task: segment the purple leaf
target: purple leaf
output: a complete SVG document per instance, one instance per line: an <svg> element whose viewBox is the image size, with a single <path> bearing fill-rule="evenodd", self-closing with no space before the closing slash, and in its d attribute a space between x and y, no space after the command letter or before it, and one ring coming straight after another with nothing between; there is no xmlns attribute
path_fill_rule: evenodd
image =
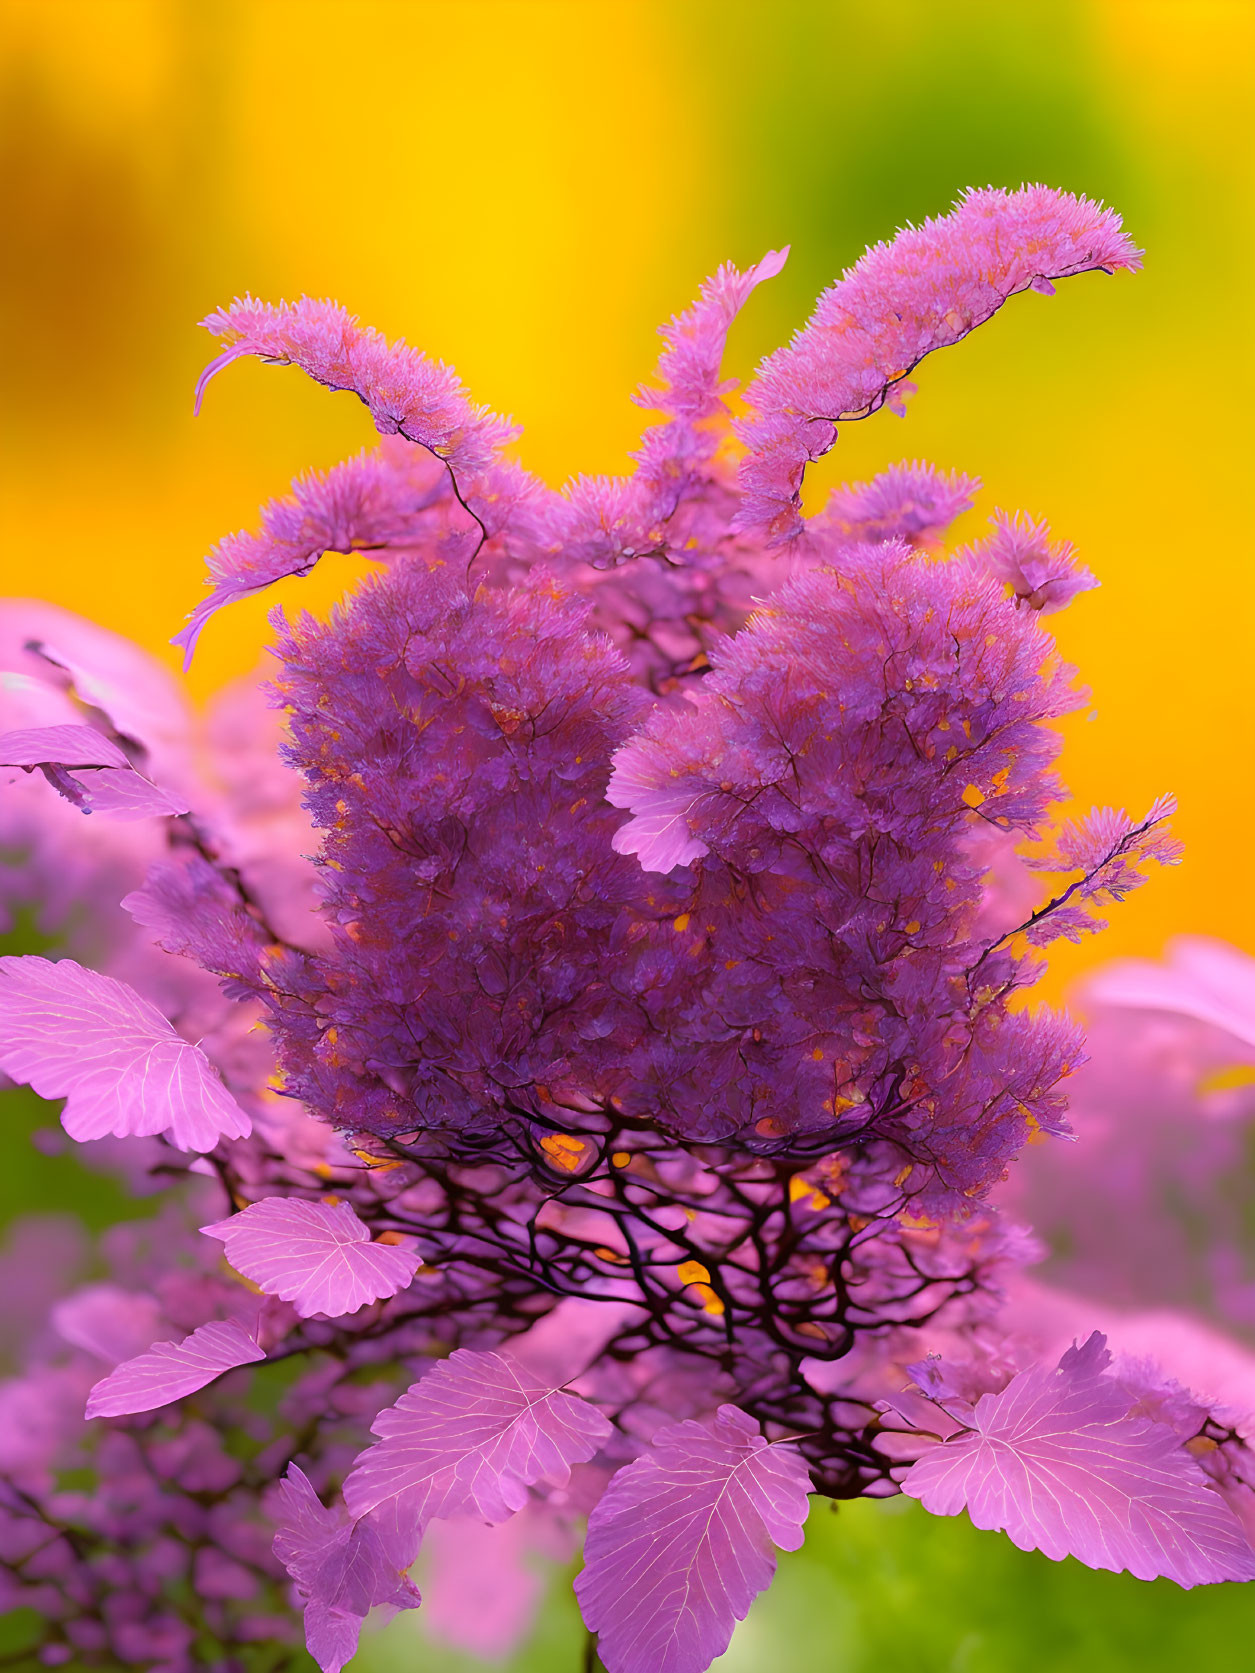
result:
<svg viewBox="0 0 1255 1673"><path fill-rule="evenodd" d="M39 767L56 790L85 813L98 812L124 819L164 816L186 812L186 805L136 771L119 748L106 736L90 726L64 724L22 729L0 734L0 765L15 766L27 771Z"/></svg>
<svg viewBox="0 0 1255 1673"><path fill-rule="evenodd" d="M347 1614L312 1600L305 1606L304 1619L307 1649L324 1673L338 1673L356 1654L363 1617Z"/></svg>
<svg viewBox="0 0 1255 1673"><path fill-rule="evenodd" d="M0 1068L45 1098L66 1098L61 1124L77 1140L167 1132L173 1144L188 1151L211 1151L221 1137L238 1138L250 1133L251 1123L198 1047L182 1039L158 1010L126 984L66 960L54 963L36 956L0 957Z"/></svg>
<svg viewBox="0 0 1255 1673"><path fill-rule="evenodd" d="M769 1584L775 1569L774 1546L797 1550L808 1511L809 1473L801 1456L789 1446L769 1445L752 1419L733 1405L723 1405L710 1428L690 1420L663 1429L655 1436L651 1453L617 1472L589 1520L584 1569L575 1585L585 1623L598 1634L598 1652L610 1673L700 1673L727 1648L735 1623L744 1618L754 1597Z"/></svg>
<svg viewBox="0 0 1255 1673"><path fill-rule="evenodd" d="M127 1291L115 1284L106 1282L88 1286L75 1292L55 1305L51 1314L52 1326L64 1340L115 1365L147 1349L160 1332L160 1309L154 1297Z"/></svg>
<svg viewBox="0 0 1255 1673"><path fill-rule="evenodd" d="M304 1597L307 1646L325 1673L336 1673L355 1654L361 1622L376 1603L415 1608L421 1599L417 1590L403 1573L413 1554L369 1517L352 1524L342 1511L327 1510L300 1468L292 1463L279 1486L280 1509L273 1549Z"/></svg>
<svg viewBox="0 0 1255 1673"><path fill-rule="evenodd" d="M319 1314L336 1317L355 1312L367 1303L392 1296L411 1282L419 1264L419 1254L402 1248L371 1242L368 1230L348 1203L310 1202L294 1198L271 1197L257 1202L225 1220L200 1228L207 1235L222 1240L228 1262L267 1293L292 1302L303 1318Z"/></svg>
<svg viewBox="0 0 1255 1673"><path fill-rule="evenodd" d="M976 1528L1005 1530L1019 1549L1040 1550L1055 1561L1072 1554L1089 1567L1130 1572L1142 1580L1165 1576L1184 1586L1255 1578L1255 1559L1238 1522L1168 1426L1129 1413L1130 1395L1105 1373L1104 1337L1095 1332L1083 1347L1068 1350L1055 1370L1038 1366L1019 1373L1001 1393L984 1395L976 1404L972 1428L925 1453L903 1478L902 1489L936 1515L955 1515L965 1508Z"/></svg>
<svg viewBox="0 0 1255 1673"><path fill-rule="evenodd" d="M174 816L187 811L187 800L173 795L129 767L126 771L107 769L96 772L82 782L85 795L83 806L85 812L96 812L122 819Z"/></svg>
<svg viewBox="0 0 1255 1673"><path fill-rule="evenodd" d="M605 798L614 806L629 809L634 816L615 832L610 843L616 853L635 854L644 871L666 874L707 854L709 846L693 833L688 819L703 786L684 776L678 776L662 750L651 740L635 739L617 750Z"/></svg>
<svg viewBox="0 0 1255 1673"><path fill-rule="evenodd" d="M527 1487L543 1478L561 1485L573 1463L587 1461L611 1431L611 1424L588 1402L551 1386L502 1354L457 1350L377 1417L371 1428L381 1441L361 1456L344 1484L345 1503L356 1517L383 1506L402 1525L416 1525L419 1532L435 1517L473 1516L490 1523L503 1522L527 1501Z"/></svg>
<svg viewBox="0 0 1255 1673"><path fill-rule="evenodd" d="M129 770L129 762L121 750L101 732L89 726L65 724L10 731L0 735L0 765L29 768L45 765L60 765L69 769L101 767Z"/></svg>
<svg viewBox="0 0 1255 1673"><path fill-rule="evenodd" d="M228 1370L266 1358L255 1339L234 1320L207 1322L178 1343L161 1343L125 1363L93 1387L89 1395L85 1414L87 1418L121 1416L158 1409L202 1388Z"/></svg>

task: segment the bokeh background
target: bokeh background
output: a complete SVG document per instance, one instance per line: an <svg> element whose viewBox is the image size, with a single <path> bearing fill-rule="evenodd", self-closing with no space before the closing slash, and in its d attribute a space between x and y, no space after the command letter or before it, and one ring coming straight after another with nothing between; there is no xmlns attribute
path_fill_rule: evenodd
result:
<svg viewBox="0 0 1255 1673"><path fill-rule="evenodd" d="M329 465L372 439L361 407L250 361L214 385L201 420L191 419L190 386L210 347L194 321L236 293L327 295L456 364L476 396L526 424L520 455L549 479L624 468L641 419L627 397L654 362L654 330L723 258L746 263L785 241L794 251L783 276L758 292L731 337L730 370L744 374L804 318L817 292L869 242L946 205L963 185L1044 180L1114 202L1148 258L1138 278L1083 277L1049 300L1024 296L958 351L926 362L905 424L886 413L846 429L811 493L910 455L981 474L988 488L970 530L996 505L1046 515L1104 581L1058 624L1062 643L1092 689L1093 706L1068 723L1065 770L1079 800L1143 807L1163 788L1177 790L1189 858L1122 909L1106 937L1055 959L1054 995L1100 956L1158 953L1172 932L1208 933L1255 948L1255 895L1248 882L1253 807L1249 510L1255 8L1242 0L541 0L5 0L0 13L0 213L4 480L0 591L54 599L161 650L199 594L204 551L303 468ZM1021 1555L999 1539L895 1504L826 1512L734 1642L725 1668L844 1673L909 1665L920 1673L1248 1666L1255 1596L1231 1587L1190 1595ZM260 662L271 602L325 605L352 580L351 560L326 559L316 575L217 617L204 638L190 686L200 696ZM98 1224L116 1211L93 1177L90 1201L68 1162L15 1150L0 1179L0 1210L74 1206ZM537 1640L517 1668L578 1673L583 1641L559 1574ZM403 1618L361 1656L364 1669L471 1668Z"/></svg>

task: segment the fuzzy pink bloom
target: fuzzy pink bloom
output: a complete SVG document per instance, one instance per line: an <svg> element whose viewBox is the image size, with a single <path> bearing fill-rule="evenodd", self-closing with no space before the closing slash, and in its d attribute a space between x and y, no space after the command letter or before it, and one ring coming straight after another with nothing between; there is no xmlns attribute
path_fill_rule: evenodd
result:
<svg viewBox="0 0 1255 1673"><path fill-rule="evenodd" d="M854 543L904 539L912 545L928 547L939 541L954 520L970 507L981 482L960 472L945 473L920 461L903 462L885 470L869 482L859 482L834 490L823 512L810 523L810 532L817 540L827 536Z"/></svg>
<svg viewBox="0 0 1255 1673"><path fill-rule="evenodd" d="M806 466L833 446L837 423L867 415L892 402L894 390L926 354L953 344L991 317L1011 296L1031 286L1049 295L1052 280L1094 269L1137 269L1141 256L1121 230L1120 217L1086 199L1037 185L1011 192L990 188L968 192L950 214L900 232L890 243L875 245L821 297L809 321L788 346L767 357L745 394L754 415L737 427L751 451L740 473L746 500L739 519L741 527L765 529L774 543L794 539L804 527L797 500Z"/></svg>
<svg viewBox="0 0 1255 1673"><path fill-rule="evenodd" d="M1096 588L1099 583L1089 570L1077 562L1071 541L1051 542L1049 524L1043 520L1035 523L1022 512L1013 518L1000 511L993 516L994 533L968 551L957 554L957 561L965 561L1009 586L1018 603L1048 614L1065 607L1079 593Z"/></svg>
<svg viewBox="0 0 1255 1673"><path fill-rule="evenodd" d="M444 459L455 476L481 471L515 431L512 423L469 401L452 369L400 341L392 345L375 329L363 326L339 304L303 297L295 303L266 304L247 296L207 316L202 325L228 345L203 371L196 387L197 411L207 383L220 369L241 356L254 355L271 362L294 364L316 381L335 391L352 391L364 402L381 434L399 434Z"/></svg>

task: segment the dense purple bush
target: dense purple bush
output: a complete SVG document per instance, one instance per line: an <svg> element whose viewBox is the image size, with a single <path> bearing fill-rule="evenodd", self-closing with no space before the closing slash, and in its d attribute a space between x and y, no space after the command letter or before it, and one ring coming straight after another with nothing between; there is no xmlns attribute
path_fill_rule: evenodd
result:
<svg viewBox="0 0 1255 1673"><path fill-rule="evenodd" d="M1175 855L1161 802L1141 821L1107 810L1057 828L1054 721L1079 700L1041 619L1094 583L1043 524L997 515L989 538L946 556L942 542L979 485L920 464L896 466L803 515L802 475L848 421L903 402L916 362L989 318L1014 293L1088 270L1139 265L1116 217L1084 200L1037 188L970 193L951 214L873 249L827 293L793 343L763 363L733 420L720 364L730 321L783 258L720 272L670 326L634 475L551 491L500 455L513 427L470 403L448 368L381 338L329 303L235 304L205 322L226 346L205 374L254 354L361 397L384 438L379 451L303 481L211 556L211 592L180 637L189 654L218 607L339 551L368 551L382 567L326 620L275 618L280 737L257 697L231 693L200 732L139 654L56 613L6 609L3 759L15 769L0 834L20 855L7 895L35 907L60 956L0 960L0 1068L64 1105L64 1128L104 1165L170 1197L157 1218L104 1239L108 1275L62 1296L0 1401L7 1598L45 1613L44 1660L179 1669L283 1665L295 1597L320 1666L341 1668L371 1607L418 1603L408 1572L429 1523L517 1523L541 1543L588 1522L579 1601L609 1673L701 1673L802 1531L808 1495L908 1494L1049 1554L1187 1584L1253 1577L1246 1446L1227 1414L1139 1362L1113 1361L1099 1334L1034 1363L1032 1322L1002 1304L1033 1240L990 1199L1024 1144L1067 1132L1064 1082L1083 1056L1074 1023L1024 1002L1049 941L1102 927L1097 913Z"/></svg>

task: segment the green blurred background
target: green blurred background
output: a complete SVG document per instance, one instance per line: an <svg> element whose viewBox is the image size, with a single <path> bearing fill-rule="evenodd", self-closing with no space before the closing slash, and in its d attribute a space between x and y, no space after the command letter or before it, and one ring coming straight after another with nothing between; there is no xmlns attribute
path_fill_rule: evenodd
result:
<svg viewBox="0 0 1255 1673"><path fill-rule="evenodd" d="M1044 180L1114 202L1148 258L1141 277L1070 282L1051 302L1026 296L967 345L924 366L909 416L848 427L813 490L911 455L982 474L989 488L970 529L996 504L1048 516L1105 583L1059 623L1064 647L1093 689L1095 714L1069 722L1065 767L1079 799L1142 806L1164 787L1180 794L1188 860L1122 909L1107 936L1056 961L1052 994L1101 956L1157 953L1173 931L1210 933L1255 946L1255 901L1245 884L1253 803L1248 554L1255 9L1244 0L664 0L6 0L0 13L1 344L4 511L0 591L43 595L123 630L160 652L199 592L204 551L304 467L329 464L370 440L360 409L251 362L216 384L196 425L188 392L209 347L194 320L234 294L332 294L376 325L452 360L477 396L526 423L520 456L548 477L623 469L641 417L626 398L654 361L654 330L717 264L792 242L786 273L757 294L730 342L731 369L742 374L802 320L817 292L869 242L946 205L963 185ZM900 1505L827 1509L733 1643L728 1670L956 1670L1245 1668L1255 1625L1255 1591L1180 1592L1022 1556L999 1539ZM69 1208L103 1225L122 1205L64 1159L11 1143L0 1179L0 1213ZM270 598L239 605L209 629L190 684L199 696L258 663ZM366 1669L470 1667L422 1637L421 1617L395 1620L360 1658ZM560 1575L537 1641L518 1668L577 1673L583 1643ZM321 607L352 578L347 558L275 594ZM40 1120L33 1100L6 1099L10 1132Z"/></svg>

